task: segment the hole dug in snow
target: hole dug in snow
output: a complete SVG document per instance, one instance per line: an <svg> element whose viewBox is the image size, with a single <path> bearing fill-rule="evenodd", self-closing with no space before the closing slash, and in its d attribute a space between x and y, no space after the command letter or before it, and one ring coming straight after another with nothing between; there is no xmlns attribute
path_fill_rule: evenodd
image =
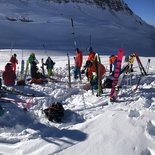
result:
<svg viewBox="0 0 155 155"><path fill-rule="evenodd" d="M141 155L152 155L149 149L144 149L146 150L142 151Z"/></svg>
<svg viewBox="0 0 155 155"><path fill-rule="evenodd" d="M128 116L128 117L132 118L133 117L139 117L140 115L140 114L135 108L134 110L130 110Z"/></svg>
<svg viewBox="0 0 155 155"><path fill-rule="evenodd" d="M150 136L155 138L155 124L151 121L150 120L147 124L147 126L146 130L149 134Z"/></svg>

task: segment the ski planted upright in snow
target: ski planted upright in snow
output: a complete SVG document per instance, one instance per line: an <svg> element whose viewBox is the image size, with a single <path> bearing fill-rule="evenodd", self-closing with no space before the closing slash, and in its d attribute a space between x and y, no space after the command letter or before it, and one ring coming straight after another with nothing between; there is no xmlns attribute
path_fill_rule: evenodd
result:
<svg viewBox="0 0 155 155"><path fill-rule="evenodd" d="M44 59L42 57L41 61L41 65L42 71L43 76L45 77L45 73L44 66Z"/></svg>
<svg viewBox="0 0 155 155"><path fill-rule="evenodd" d="M97 96L101 96L102 90L102 83L100 75L100 68L98 64L98 62L101 63L100 57L98 53L96 53L95 58L96 67L97 75L98 89Z"/></svg>
<svg viewBox="0 0 155 155"><path fill-rule="evenodd" d="M137 62L141 72L141 75L147 75L146 71L143 66L139 57L138 53L135 53Z"/></svg>
<svg viewBox="0 0 155 155"><path fill-rule="evenodd" d="M123 66L123 70L122 68L120 75L118 79L117 87L121 87L120 86L124 77L124 74L128 71L129 67L129 60L130 60L128 56L126 56L124 60Z"/></svg>
<svg viewBox="0 0 155 155"><path fill-rule="evenodd" d="M133 90L136 91L137 90L141 80L142 76L144 76L144 74L140 74L142 75L140 76L136 85L136 88ZM149 68L151 59L148 59L148 61L146 67L146 72L147 70L146 74L147 76ZM139 58L139 60L140 60L140 59Z"/></svg>
<svg viewBox="0 0 155 155"><path fill-rule="evenodd" d="M67 52L68 65L68 85L70 89L71 87L71 74L70 69L71 71L70 66L70 58L68 53Z"/></svg>
<svg viewBox="0 0 155 155"><path fill-rule="evenodd" d="M124 49L122 48L120 48L118 52L117 61L116 63L116 67L114 71L114 75L112 85L110 96L110 101L112 102L116 101L117 93L117 89L118 89L120 88L116 87L118 83L118 81L120 74L122 60L124 53Z"/></svg>
<svg viewBox="0 0 155 155"><path fill-rule="evenodd" d="M74 45L76 49L77 48L77 44L76 40L75 33L74 25L73 18L71 18L71 22L73 31L72 33L74 41Z"/></svg>
<svg viewBox="0 0 155 155"><path fill-rule="evenodd" d="M24 80L26 80L29 70L29 60L26 61L26 66L25 71Z"/></svg>
<svg viewBox="0 0 155 155"><path fill-rule="evenodd" d="M25 61L23 59L23 52L22 50L22 54L21 67L19 80L23 80L24 78L24 69Z"/></svg>

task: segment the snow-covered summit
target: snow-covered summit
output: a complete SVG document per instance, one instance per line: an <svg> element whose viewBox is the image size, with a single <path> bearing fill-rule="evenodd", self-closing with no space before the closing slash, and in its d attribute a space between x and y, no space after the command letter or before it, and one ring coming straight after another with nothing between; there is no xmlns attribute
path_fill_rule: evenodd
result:
<svg viewBox="0 0 155 155"><path fill-rule="evenodd" d="M153 52L155 49L154 43L155 39L155 28L149 25L140 18L141 17L136 16L123 0L109 0L111 1L103 0L105 1L97 0L95 1L89 0L84 1L82 0L73 1L65 0L15 0L2 0L0 3L0 48L8 48L33 49L49 49L63 51L74 51L73 37L72 32L73 32L70 19L73 18L74 22L75 32L75 37L77 42L77 46L85 52L87 47L93 46L94 50L102 54L111 54L116 52L118 48L123 47L125 48L125 55L129 54L133 51L138 51L142 55L150 56L154 56ZM91 37L91 44L90 41L90 35Z"/></svg>

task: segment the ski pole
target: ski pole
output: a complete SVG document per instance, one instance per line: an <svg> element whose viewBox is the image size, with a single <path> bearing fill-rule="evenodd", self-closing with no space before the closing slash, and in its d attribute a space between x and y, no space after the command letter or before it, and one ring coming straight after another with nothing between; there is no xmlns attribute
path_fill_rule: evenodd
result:
<svg viewBox="0 0 155 155"><path fill-rule="evenodd" d="M73 34L74 44L75 48L77 48L77 44L75 35L75 31L74 27L73 18L71 18L71 22L73 31L72 34Z"/></svg>

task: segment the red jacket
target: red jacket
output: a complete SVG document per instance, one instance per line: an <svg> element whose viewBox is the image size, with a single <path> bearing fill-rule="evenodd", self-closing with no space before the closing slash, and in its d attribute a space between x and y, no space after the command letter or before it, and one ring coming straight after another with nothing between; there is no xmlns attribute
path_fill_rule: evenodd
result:
<svg viewBox="0 0 155 155"><path fill-rule="evenodd" d="M83 55L81 51L77 52L76 53L75 62L75 66L81 68L83 59Z"/></svg>
<svg viewBox="0 0 155 155"><path fill-rule="evenodd" d="M15 84L16 75L14 71L13 72L12 67L10 63L8 63L7 65L6 63L5 70L3 73L3 75L4 85L9 86L11 86Z"/></svg>
<svg viewBox="0 0 155 155"><path fill-rule="evenodd" d="M10 62L14 64L18 64L18 61L15 56L13 56L10 58Z"/></svg>

